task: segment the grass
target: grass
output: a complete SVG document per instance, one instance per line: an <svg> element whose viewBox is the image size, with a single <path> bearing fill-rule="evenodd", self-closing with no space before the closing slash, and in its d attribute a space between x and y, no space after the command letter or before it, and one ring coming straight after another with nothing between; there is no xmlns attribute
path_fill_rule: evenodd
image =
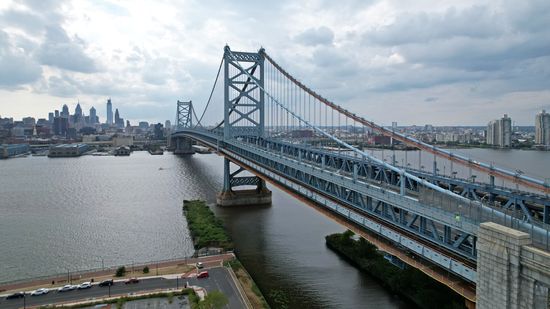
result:
<svg viewBox="0 0 550 309"><path fill-rule="evenodd" d="M62 305L58 306L54 305L41 306L40 309L63 308L73 309L80 308L91 307L96 305L105 304L116 304L116 308L121 308L126 302L145 299L158 298L168 298L169 301L173 299L174 296L186 295L190 297L195 296L195 292L191 288L187 289L182 289L181 291L173 292L166 292L150 294L146 295L134 296L127 296L108 300L77 304L70 306L66 306Z"/></svg>
<svg viewBox="0 0 550 309"><path fill-rule="evenodd" d="M465 308L465 302L463 298L450 289L431 278L417 269L410 267L403 269L397 267L386 260L374 245L362 238L357 241L351 238L353 232L349 231L339 234L334 234L326 236L326 245L330 248L346 258L378 280L383 286L392 292L403 296L421 308L431 309L448 308Z"/></svg>
<svg viewBox="0 0 550 309"><path fill-rule="evenodd" d="M213 213L204 201L196 200L191 201L184 201L183 207L188 224L188 227L196 249L208 247L218 247L227 251L233 249L233 244L230 239L224 228L221 220L215 217Z"/></svg>
<svg viewBox="0 0 550 309"><path fill-rule="evenodd" d="M270 307L264 297L260 290L243 266L238 259L233 260L225 262L225 267L231 267L244 290L246 296L249 300L253 308L258 309L269 309Z"/></svg>

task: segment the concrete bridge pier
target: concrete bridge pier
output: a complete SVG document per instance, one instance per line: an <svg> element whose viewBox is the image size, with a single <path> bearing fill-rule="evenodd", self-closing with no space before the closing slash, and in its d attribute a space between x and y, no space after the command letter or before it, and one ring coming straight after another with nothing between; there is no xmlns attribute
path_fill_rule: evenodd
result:
<svg viewBox="0 0 550 309"><path fill-rule="evenodd" d="M245 169L240 167L235 171L231 173L230 166L230 161L225 158L224 161L224 186L221 192L217 196L217 205L222 206L246 206L271 204L272 192L267 188L264 180L256 176L247 176L235 177ZM256 189L248 189L234 190L234 188L239 186L256 186Z"/></svg>
<svg viewBox="0 0 550 309"><path fill-rule="evenodd" d="M174 139L172 144L175 144L174 147L174 154L179 155L185 155L194 154L195 152L192 146L192 140L188 138L175 138L175 143L174 143Z"/></svg>
<svg viewBox="0 0 550 309"><path fill-rule="evenodd" d="M550 281L550 252L538 249L531 245L532 241L529 234L491 222L481 223L478 235L477 250L477 274L478 274L476 291L477 297L477 308L484 309L488 308L503 309L521 309L525 308L544 309L550 308L550 297L549 293Z"/></svg>

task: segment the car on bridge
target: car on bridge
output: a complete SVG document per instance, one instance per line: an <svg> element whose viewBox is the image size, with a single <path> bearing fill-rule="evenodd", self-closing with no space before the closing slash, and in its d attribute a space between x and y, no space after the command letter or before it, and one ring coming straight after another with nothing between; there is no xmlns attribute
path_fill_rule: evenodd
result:
<svg viewBox="0 0 550 309"><path fill-rule="evenodd" d="M115 284L114 283L113 279L110 279L102 281L99 283L99 287L111 286Z"/></svg>
<svg viewBox="0 0 550 309"><path fill-rule="evenodd" d="M82 283L76 288L80 290L81 289L87 289L92 287L91 282L86 282Z"/></svg>
<svg viewBox="0 0 550 309"><path fill-rule="evenodd" d="M129 278L129 279L125 281L125 284L132 284L139 283L139 279L134 277L133 278Z"/></svg>
<svg viewBox="0 0 550 309"><path fill-rule="evenodd" d="M12 294L11 294L6 297L6 299L14 299L21 298L25 297L25 293L23 292L17 292Z"/></svg>
<svg viewBox="0 0 550 309"><path fill-rule="evenodd" d="M57 291L60 292L72 291L72 290L76 289L77 286L75 285L66 285L64 286L59 288Z"/></svg>
<svg viewBox="0 0 550 309"><path fill-rule="evenodd" d="M31 293L30 295L33 296L37 296L49 293L49 289L45 288L40 288L32 292Z"/></svg>

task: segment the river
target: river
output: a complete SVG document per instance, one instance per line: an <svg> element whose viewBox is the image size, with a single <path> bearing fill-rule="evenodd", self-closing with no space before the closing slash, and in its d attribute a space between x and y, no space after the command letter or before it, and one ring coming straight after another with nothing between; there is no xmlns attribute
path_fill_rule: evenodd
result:
<svg viewBox="0 0 550 309"><path fill-rule="evenodd" d="M85 156L78 158L25 157L0 161L0 282L78 270L125 264L181 257L192 254L192 245L181 209L183 199L204 199L212 203L222 183L222 158L216 155L195 155L191 157L178 157L171 154L152 156L145 152L135 152L129 157L103 157ZM273 290L283 291L290 301L291 308L408 308L408 305L383 289L369 276L358 271L325 247L324 235L345 230L315 210L274 187L270 186L273 191L272 206L226 209L211 207L224 221L232 237L241 260L266 295ZM517 161L521 170L550 175L550 154L539 155L536 161L522 157L541 153L512 150L505 157L513 165ZM475 149L460 151L485 156Z"/></svg>

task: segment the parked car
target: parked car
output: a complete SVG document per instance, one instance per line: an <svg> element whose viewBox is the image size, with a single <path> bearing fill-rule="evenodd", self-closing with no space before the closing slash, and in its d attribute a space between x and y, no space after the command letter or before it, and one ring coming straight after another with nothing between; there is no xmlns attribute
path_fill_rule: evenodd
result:
<svg viewBox="0 0 550 309"><path fill-rule="evenodd" d="M198 262L197 261L196 266L198 269L202 269L204 266L202 262Z"/></svg>
<svg viewBox="0 0 550 309"><path fill-rule="evenodd" d="M64 286L59 288L58 291L58 292L62 292L71 291L77 288L76 287L75 285L66 285Z"/></svg>
<svg viewBox="0 0 550 309"><path fill-rule="evenodd" d="M138 279L134 277L135 278L130 278L124 282L126 283L124 284L134 284L139 282L139 279Z"/></svg>
<svg viewBox="0 0 550 309"><path fill-rule="evenodd" d="M114 283L113 279L110 279L102 281L99 283L100 288L101 287L110 286L114 285Z"/></svg>
<svg viewBox="0 0 550 309"><path fill-rule="evenodd" d="M36 290L30 293L32 294L29 295L33 296L37 296L41 295L46 294L49 292L49 289L45 288L40 288Z"/></svg>
<svg viewBox="0 0 550 309"><path fill-rule="evenodd" d="M92 287L91 282L83 282L85 283L81 283L77 288L78 289L87 289Z"/></svg>
<svg viewBox="0 0 550 309"><path fill-rule="evenodd" d="M197 276L197 278L208 278L209 276L209 275L208 271L204 271L200 272Z"/></svg>
<svg viewBox="0 0 550 309"><path fill-rule="evenodd" d="M17 292L12 294L11 294L6 297L6 299L14 299L21 298L25 297L25 293L23 292Z"/></svg>

